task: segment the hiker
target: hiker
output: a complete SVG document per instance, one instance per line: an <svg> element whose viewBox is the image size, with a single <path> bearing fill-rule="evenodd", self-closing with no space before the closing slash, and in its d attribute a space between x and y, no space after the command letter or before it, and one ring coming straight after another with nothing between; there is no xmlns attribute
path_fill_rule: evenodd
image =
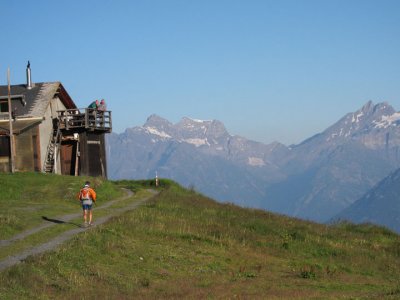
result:
<svg viewBox="0 0 400 300"><path fill-rule="evenodd" d="M106 104L104 99L103 98L100 102L100 104L97 109L97 113L98 113L97 117L97 121L99 125L99 126L104 127L105 123L104 118L105 120L105 116L104 114L107 109Z"/></svg>
<svg viewBox="0 0 400 300"><path fill-rule="evenodd" d="M100 106L99 104L98 109L100 111L104 111L103 112L107 110L106 104L104 99L103 98L100 102Z"/></svg>
<svg viewBox="0 0 400 300"><path fill-rule="evenodd" d="M90 186L90 182L86 181L84 186L80 191L78 194L78 200L80 200L82 206L83 212L84 225L85 227L93 225L92 220L92 206L95 201L96 203L96 193ZM89 211L89 222L87 222L87 217Z"/></svg>
<svg viewBox="0 0 400 300"><path fill-rule="evenodd" d="M97 100L93 101L93 102L89 104L88 108L92 109L97 110L99 106L99 100Z"/></svg>
<svg viewBox="0 0 400 300"><path fill-rule="evenodd" d="M97 117L97 113L99 105L100 105L99 100L96 100L89 104L87 111L88 115L88 122L90 127L95 126L96 126Z"/></svg>

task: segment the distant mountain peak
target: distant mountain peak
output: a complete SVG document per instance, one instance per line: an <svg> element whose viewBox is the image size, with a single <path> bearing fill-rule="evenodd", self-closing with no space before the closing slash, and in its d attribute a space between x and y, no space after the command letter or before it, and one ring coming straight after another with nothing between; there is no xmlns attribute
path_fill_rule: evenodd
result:
<svg viewBox="0 0 400 300"><path fill-rule="evenodd" d="M144 123L144 127L150 127L166 125L171 126L172 124L167 120L155 114L151 114L147 119L145 125Z"/></svg>
<svg viewBox="0 0 400 300"><path fill-rule="evenodd" d="M326 141L337 141L338 138L345 139L350 139L356 136L363 136L370 133L375 129L381 128L380 129L395 125L400 124L400 113L396 113L394 108L386 102L379 103L375 105L371 100L366 103L358 110L348 114L336 123L327 129L324 133L326 136Z"/></svg>
<svg viewBox="0 0 400 300"><path fill-rule="evenodd" d="M374 104L372 100L369 100L366 104L365 103L359 111L364 112L362 113L368 114L373 111L375 105Z"/></svg>
<svg viewBox="0 0 400 300"><path fill-rule="evenodd" d="M163 140L168 139L173 139L179 142L183 142L195 145L197 147L204 145L208 146L222 143L230 136L223 123L217 120L203 120L186 117L183 117L178 123L174 124L163 118L155 114L151 114L147 119L145 123L141 128L151 134L154 138Z"/></svg>
<svg viewBox="0 0 400 300"><path fill-rule="evenodd" d="M359 114L361 113L366 116L373 115L378 115L378 117L382 115L383 114L391 114L395 113L395 109L387 102L381 102L376 104L376 106L371 100L364 104L362 108L353 114Z"/></svg>
<svg viewBox="0 0 400 300"><path fill-rule="evenodd" d="M226 129L223 123L217 120L203 120L186 117L183 117L180 122L174 125L175 129L180 131L182 135L187 137L189 136L199 138L206 137L206 136L210 137L217 138L221 136L230 136Z"/></svg>
<svg viewBox="0 0 400 300"><path fill-rule="evenodd" d="M395 111L393 107L387 102L386 101L384 102L379 103L374 106L374 112L376 111L385 110L389 110L394 112Z"/></svg>
<svg viewBox="0 0 400 300"><path fill-rule="evenodd" d="M143 128L151 134L159 137L163 139L168 138L166 139L172 138L173 134L173 124L171 123L167 120L155 114L153 114L147 118L146 122L143 126Z"/></svg>

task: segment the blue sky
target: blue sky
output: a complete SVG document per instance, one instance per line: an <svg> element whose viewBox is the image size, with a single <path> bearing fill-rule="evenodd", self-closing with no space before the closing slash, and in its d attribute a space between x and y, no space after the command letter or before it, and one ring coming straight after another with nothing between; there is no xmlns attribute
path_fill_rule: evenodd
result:
<svg viewBox="0 0 400 300"><path fill-rule="evenodd" d="M0 0L2 46L0 52L0 84L7 84L6 72L10 66L12 84L24 83L26 62L30 59L33 82L61 81L79 107L84 107L97 98L105 98L109 108L113 113L113 130L119 134L129 127L143 125L149 115L155 113L175 123L185 116L200 119L217 119L223 122L230 133L267 143L278 141L288 145L299 142L325 129L347 113L358 109L370 99L375 103L386 101L400 111L400 1L379 0L375 1L361 0L242 0L191 0L127 1L123 0L13 1Z"/></svg>

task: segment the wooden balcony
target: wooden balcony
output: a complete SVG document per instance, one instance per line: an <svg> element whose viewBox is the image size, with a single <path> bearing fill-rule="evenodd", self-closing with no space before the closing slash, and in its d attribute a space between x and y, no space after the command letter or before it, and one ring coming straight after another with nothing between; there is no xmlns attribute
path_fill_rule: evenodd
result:
<svg viewBox="0 0 400 300"><path fill-rule="evenodd" d="M84 131L101 131L105 133L111 132L112 128L111 111L102 111L94 109L88 108L80 108L76 109L69 109L65 110L57 111L58 115L59 125L60 130L71 131L75 132Z"/></svg>

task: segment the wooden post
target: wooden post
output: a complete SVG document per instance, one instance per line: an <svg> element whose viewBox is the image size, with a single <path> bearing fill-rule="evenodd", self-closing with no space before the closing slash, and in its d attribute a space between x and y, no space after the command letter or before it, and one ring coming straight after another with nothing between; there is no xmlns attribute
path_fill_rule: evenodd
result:
<svg viewBox="0 0 400 300"><path fill-rule="evenodd" d="M8 89L8 104L9 124L9 129L10 149L10 169L11 173L15 173L14 150L14 143L13 124L12 115L11 96L10 76L10 69L9 67L7 71Z"/></svg>
<svg viewBox="0 0 400 300"><path fill-rule="evenodd" d="M78 170L79 166L79 158L80 154L79 153L80 149L79 147L80 143L79 139L79 135L78 133L74 133L74 137L76 134L76 141L77 145L76 145L75 162L75 169L74 176L78 176L79 174Z"/></svg>
<svg viewBox="0 0 400 300"><path fill-rule="evenodd" d="M102 158L101 157L100 155L100 162L101 166L102 176L104 178L106 178L105 170Z"/></svg>

